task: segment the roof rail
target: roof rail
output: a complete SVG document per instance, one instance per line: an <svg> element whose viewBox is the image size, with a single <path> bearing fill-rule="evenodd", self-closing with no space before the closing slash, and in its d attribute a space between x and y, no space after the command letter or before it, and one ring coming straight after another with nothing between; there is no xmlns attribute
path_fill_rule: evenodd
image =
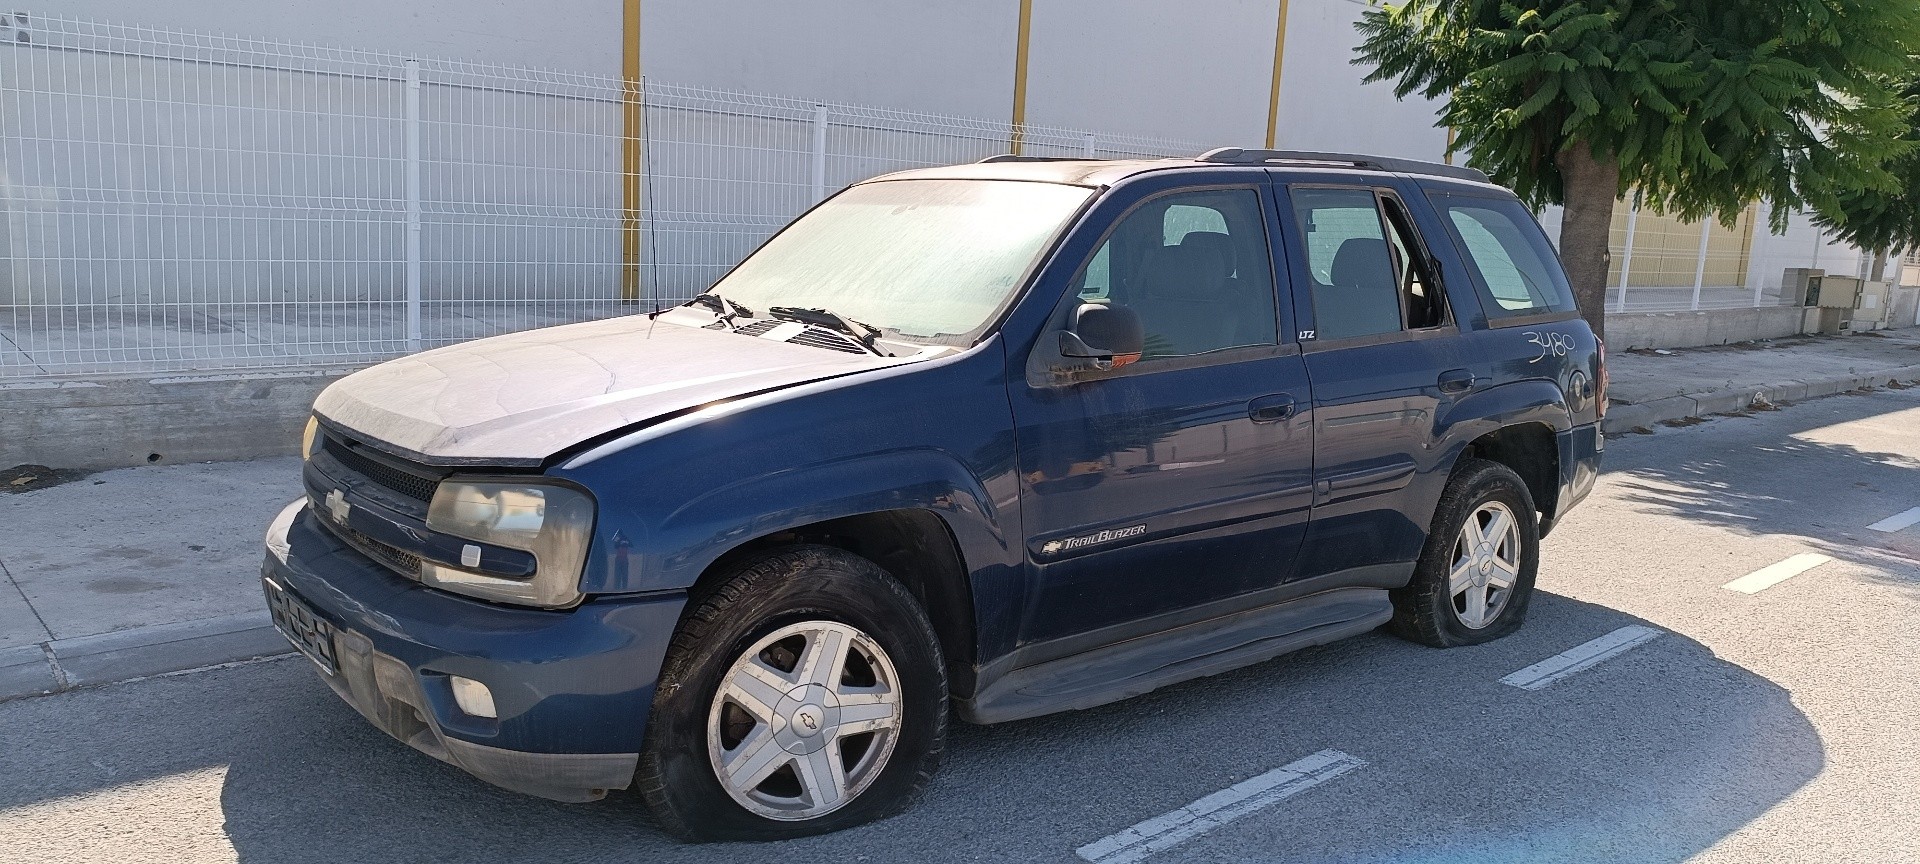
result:
<svg viewBox="0 0 1920 864"><path fill-rule="evenodd" d="M1424 161L1363 155L1321 152L1231 148L1223 147L1208 151L1196 157L1196 161L1221 164L1252 165L1276 162L1291 163L1315 163L1329 165L1341 165L1399 173L1432 175L1479 182L1491 182L1489 177L1478 169Z"/></svg>
<svg viewBox="0 0 1920 864"><path fill-rule="evenodd" d="M1057 157L1053 156L1029 156L1010 154L998 154L980 160L975 164L1005 163L1012 162L1058 162L1081 161L1099 161L1094 157L1072 156Z"/></svg>

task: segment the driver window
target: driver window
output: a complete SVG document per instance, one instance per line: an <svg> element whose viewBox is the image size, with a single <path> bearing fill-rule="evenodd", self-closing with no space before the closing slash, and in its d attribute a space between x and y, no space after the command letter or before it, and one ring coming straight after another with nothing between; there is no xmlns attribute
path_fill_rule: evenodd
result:
<svg viewBox="0 0 1920 864"><path fill-rule="evenodd" d="M1083 270L1075 286L1081 299L1127 305L1137 313L1146 332L1142 360L1195 355L1236 347L1277 344L1277 322L1269 246L1258 192L1250 188L1177 193L1148 201L1120 221Z"/></svg>

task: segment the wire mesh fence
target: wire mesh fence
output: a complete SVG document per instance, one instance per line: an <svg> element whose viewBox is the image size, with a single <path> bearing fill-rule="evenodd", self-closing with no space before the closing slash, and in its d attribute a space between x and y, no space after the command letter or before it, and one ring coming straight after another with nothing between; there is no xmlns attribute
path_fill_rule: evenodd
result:
<svg viewBox="0 0 1920 864"><path fill-rule="evenodd" d="M0 379L98 373L359 363L484 335L644 310L689 298L810 204L858 179L905 168L971 161L1008 150L1017 134L1025 154L1119 157L1193 154L1198 144L734 93L604 77L6 13L0 21Z"/></svg>

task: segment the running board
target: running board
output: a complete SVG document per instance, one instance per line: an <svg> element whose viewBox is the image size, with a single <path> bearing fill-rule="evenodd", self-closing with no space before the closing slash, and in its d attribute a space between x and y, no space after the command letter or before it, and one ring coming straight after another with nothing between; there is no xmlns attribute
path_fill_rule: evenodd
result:
<svg viewBox="0 0 1920 864"><path fill-rule="evenodd" d="M1388 622L1392 612L1387 590L1347 587L1201 622L1011 671L956 705L960 718L975 723L995 723L1103 705L1191 679L1218 674L1291 652L1366 632Z"/></svg>

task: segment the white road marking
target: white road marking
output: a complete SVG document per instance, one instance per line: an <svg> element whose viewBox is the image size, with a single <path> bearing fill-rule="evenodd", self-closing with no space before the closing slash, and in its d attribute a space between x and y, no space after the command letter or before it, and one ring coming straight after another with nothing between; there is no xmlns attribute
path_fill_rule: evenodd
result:
<svg viewBox="0 0 1920 864"><path fill-rule="evenodd" d="M1920 523L1920 507L1915 507L1894 515L1867 526L1869 530L1891 533L1900 531L1910 526Z"/></svg>
<svg viewBox="0 0 1920 864"><path fill-rule="evenodd" d="M1748 594L1753 594L1833 560L1830 556L1814 553L1800 553L1722 585L1725 589Z"/></svg>
<svg viewBox="0 0 1920 864"><path fill-rule="evenodd" d="M1335 749L1327 749L1211 794L1182 807L1076 849L1076 855L1093 864L1129 864L1172 847L1366 764L1362 760Z"/></svg>
<svg viewBox="0 0 1920 864"><path fill-rule="evenodd" d="M1629 625L1517 671L1500 679L1500 683L1531 691L1541 689L1573 674L1591 667L1660 636L1662 631L1638 625Z"/></svg>

